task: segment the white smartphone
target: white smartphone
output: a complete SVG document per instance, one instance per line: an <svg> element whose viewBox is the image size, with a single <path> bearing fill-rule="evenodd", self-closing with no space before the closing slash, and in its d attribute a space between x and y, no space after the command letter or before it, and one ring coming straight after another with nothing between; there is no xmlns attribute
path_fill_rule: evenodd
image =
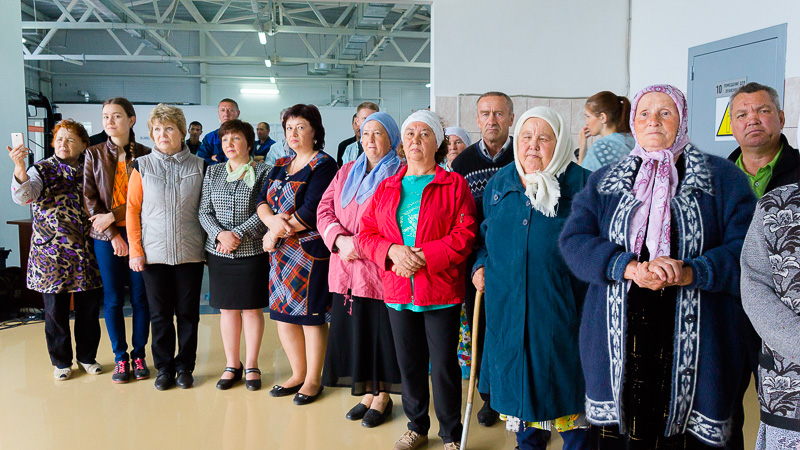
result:
<svg viewBox="0 0 800 450"><path fill-rule="evenodd" d="M20 146L24 146L24 137L22 133L11 133L11 145L12 149L16 148Z"/></svg>

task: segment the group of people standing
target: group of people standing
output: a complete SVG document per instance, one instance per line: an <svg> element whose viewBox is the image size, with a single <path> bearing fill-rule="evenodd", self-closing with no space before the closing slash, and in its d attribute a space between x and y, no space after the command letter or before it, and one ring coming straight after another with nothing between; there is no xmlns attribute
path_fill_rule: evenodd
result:
<svg viewBox="0 0 800 450"><path fill-rule="evenodd" d="M180 108L158 104L147 119L154 149L135 143L133 106L126 99L110 99L102 106L107 142L88 148L88 135L80 124L64 119L54 130L55 155L26 169L27 148L8 149L15 165L11 189L15 202L31 206L34 222L27 286L44 294L46 310L46 337L57 380L70 377L69 296L75 298L76 359L88 373L98 373L99 303L102 298L116 364L113 382L149 377L144 351L150 323L157 389L192 387L203 264L208 263L211 306L219 309L226 365L216 388L228 390L243 379L248 390L261 388L258 356L264 329L263 307L268 309L291 367L291 375L268 392L274 397L293 396L295 405L314 403L325 387L348 387L360 400L345 416L373 428L392 416L392 394L400 394L409 427L393 448L412 449L426 445L431 424L428 408L431 391L444 449L458 449L461 435L461 374L457 349L464 301L470 326L481 330L480 392L484 402L477 419L484 426L502 418L522 449L545 449L553 429L561 434L566 449L742 448L743 397L754 371L758 374L762 419L757 448L777 448L799 438L797 390L798 261L800 156L781 133L784 117L775 90L752 82L731 96L732 129L740 145L727 161L694 148L687 135L688 109L683 94L671 85L651 85L629 100L604 91L586 101L586 121L577 150L563 117L550 107L534 107L515 117L510 97L489 91L476 102L481 138L474 144L464 129L443 127L437 115L424 109L413 113L400 125L374 104L363 104L354 117L358 138L340 148L341 165L323 151L326 133L317 107L298 104L281 113L285 142L272 144L264 164L253 159L256 142L253 126L238 120L238 106L228 98L219 103L222 126L207 136L195 157L186 144L186 121ZM130 287L134 331L129 353L122 316L125 283ZM479 324L471 322L475 291L486 293ZM243 333L246 349L243 363L239 343ZM587 149L587 137L602 136ZM285 153L269 161L271 149ZM268 274L268 293L259 283Z"/></svg>

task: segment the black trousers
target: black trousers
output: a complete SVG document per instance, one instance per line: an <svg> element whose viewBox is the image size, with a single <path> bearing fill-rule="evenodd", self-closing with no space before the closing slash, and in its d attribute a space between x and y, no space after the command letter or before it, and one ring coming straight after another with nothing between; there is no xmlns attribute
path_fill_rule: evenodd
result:
<svg viewBox="0 0 800 450"><path fill-rule="evenodd" d="M431 377L435 412L440 425L439 435L445 443L460 441L462 431L461 416L461 378L457 354L454 350L454 343L458 342L460 318L460 308L456 306L424 312L399 311L388 309L402 382L402 399L404 411L409 420L408 429L427 436L430 426L429 408L430 394L428 387L428 361L431 365Z"/></svg>
<svg viewBox="0 0 800 450"><path fill-rule="evenodd" d="M203 262L176 265L154 264L146 265L143 274L150 312L152 342L151 347L155 367L159 372L166 371L173 374L179 370L193 371L195 366L198 335L199 307L203 269ZM177 318L177 334L178 352L175 356L176 332L172 317Z"/></svg>
<svg viewBox="0 0 800 450"><path fill-rule="evenodd" d="M99 322L99 307L102 296L102 289L95 289L83 292L48 294L42 293L45 310L45 331L47 346L52 365L61 368L71 367L73 356L69 321L70 309L70 297L74 295L75 323L74 329L76 346L75 350L76 358L79 362L90 364L96 362L96 356L101 334Z"/></svg>

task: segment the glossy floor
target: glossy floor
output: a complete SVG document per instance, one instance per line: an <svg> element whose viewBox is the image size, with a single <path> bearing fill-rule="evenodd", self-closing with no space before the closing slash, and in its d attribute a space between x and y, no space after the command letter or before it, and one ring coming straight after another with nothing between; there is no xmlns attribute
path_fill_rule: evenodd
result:
<svg viewBox="0 0 800 450"><path fill-rule="evenodd" d="M228 391L217 391L215 384L225 364L219 329L219 315L202 315L200 322L198 358L193 389L158 392L153 385L153 379L120 385L112 384L113 358L104 325L98 360L106 370L102 375L90 376L73 366L73 378L63 382L54 381L45 345L43 324L30 324L0 332L0 449L76 448L120 448L325 449L390 449L407 427L399 396L394 396L395 406L390 421L373 429L363 429L359 423L345 420L344 415L358 401L345 389L326 389L321 399L313 404L301 407L293 405L291 397L273 398L268 395L269 386L285 379L289 373L288 363L278 340L274 322L267 322L260 360L265 389L250 393L241 384ZM505 431L502 423L490 428L478 427L473 413L470 434L470 449L511 449L515 446L513 435ZM756 400L751 388L747 398L746 448L753 448L758 424ZM428 448L442 448L442 442L436 435L438 428L431 406L433 424ZM561 442L556 433L548 448L561 449ZM483 403L477 398L475 410ZM466 396L467 381L462 388Z"/></svg>

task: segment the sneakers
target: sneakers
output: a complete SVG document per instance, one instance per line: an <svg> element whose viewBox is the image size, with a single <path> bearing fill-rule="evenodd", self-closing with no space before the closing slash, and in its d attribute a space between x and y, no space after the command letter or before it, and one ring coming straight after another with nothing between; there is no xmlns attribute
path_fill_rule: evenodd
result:
<svg viewBox="0 0 800 450"><path fill-rule="evenodd" d="M55 366L53 375L55 380L60 381L64 381L70 378L72 371L71 367L63 368L65 369L60 369L56 367Z"/></svg>
<svg viewBox="0 0 800 450"><path fill-rule="evenodd" d="M80 366L84 369L87 374L96 375L102 373L102 366L98 363L96 362L88 364L80 362L79 361Z"/></svg>
<svg viewBox="0 0 800 450"><path fill-rule="evenodd" d="M134 358L132 363L134 378L137 380L141 380L148 379L150 375L150 372L148 368L144 358Z"/></svg>
<svg viewBox="0 0 800 450"><path fill-rule="evenodd" d="M407 430L400 439L395 445L393 450L411 450L415 449L420 448L426 445L428 441L427 435L422 435L410 430Z"/></svg>
<svg viewBox="0 0 800 450"><path fill-rule="evenodd" d="M126 383L130 380L129 362L124 360L116 363L113 375L112 376L112 381L115 383Z"/></svg>
<svg viewBox="0 0 800 450"><path fill-rule="evenodd" d="M458 442L450 442L444 444L444 450L460 450L460 443Z"/></svg>

